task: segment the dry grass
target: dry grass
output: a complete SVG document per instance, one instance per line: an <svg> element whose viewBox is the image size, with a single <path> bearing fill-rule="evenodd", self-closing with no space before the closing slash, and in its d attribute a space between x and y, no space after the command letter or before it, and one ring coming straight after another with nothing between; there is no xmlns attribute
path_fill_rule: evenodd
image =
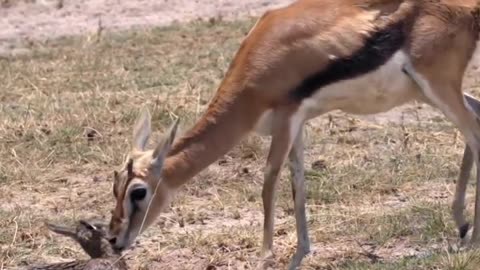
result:
<svg viewBox="0 0 480 270"><path fill-rule="evenodd" d="M140 107L146 105L153 111L154 127L159 133L169 124L172 115L181 116L185 129L200 115L221 79L238 44L254 21L227 22L218 21L200 22L141 32L127 32L103 36L100 40L95 35L31 44L31 55L0 61L0 80L3 84L0 97L0 270L33 263L53 262L84 256L75 244L49 234L43 223L47 220L71 222L76 218L94 215L108 217L113 204L110 177L112 169L121 163L129 142L131 127ZM449 248L457 236L448 210L464 144L451 125L428 108L413 105L381 117L383 125L336 112L311 122L307 127L308 216L313 252L305 261L302 269L472 269L480 262L480 255L473 251L456 253ZM261 240L262 208L260 194L262 172L268 139L252 136L202 173L180 192L168 213L141 237L136 249L127 254L132 269L250 269L255 265ZM288 174L285 170L278 199L275 246L278 269L283 268L294 251L296 239ZM468 90L476 91L472 70L467 79Z"/></svg>

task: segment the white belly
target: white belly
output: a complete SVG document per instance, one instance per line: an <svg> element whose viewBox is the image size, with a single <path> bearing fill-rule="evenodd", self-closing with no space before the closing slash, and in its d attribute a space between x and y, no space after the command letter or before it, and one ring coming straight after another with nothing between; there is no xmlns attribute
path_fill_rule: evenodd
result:
<svg viewBox="0 0 480 270"><path fill-rule="evenodd" d="M367 74L352 79L334 83L317 90L313 96L304 100L301 105L297 113L305 120L313 118L330 111L335 110L341 110L348 113L365 115L366 114L375 114L387 111L419 97L419 92L417 87L409 77L402 72L402 68L404 64L408 59L406 54L402 52L397 52L388 62L376 70ZM258 122L256 128L256 132L265 135L269 134L271 130L273 111L271 110L264 114Z"/></svg>
<svg viewBox="0 0 480 270"><path fill-rule="evenodd" d="M353 114L373 114L387 111L395 107L403 104L417 97L419 92L409 77L402 72L402 66L408 60L407 55L402 52L397 52L388 62L375 71L369 73L356 78L335 83L318 90L313 96L303 101L300 110L305 114L307 118L312 118L326 112L338 109Z"/></svg>

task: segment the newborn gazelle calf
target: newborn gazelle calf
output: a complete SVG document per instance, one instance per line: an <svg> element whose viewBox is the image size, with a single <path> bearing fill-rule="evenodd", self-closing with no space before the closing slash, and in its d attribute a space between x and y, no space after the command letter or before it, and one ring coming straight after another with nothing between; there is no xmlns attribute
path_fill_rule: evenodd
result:
<svg viewBox="0 0 480 270"><path fill-rule="evenodd" d="M33 270L127 270L127 266L119 251L114 250L112 246L109 242L106 233L106 226L99 222L79 220L75 228L71 227L61 226L52 224L48 224L48 228L54 232L69 237L78 243L82 248L91 258L87 260L79 260L68 262L51 264L42 266L36 266L28 269Z"/></svg>
<svg viewBox="0 0 480 270"><path fill-rule="evenodd" d="M412 101L426 103L441 110L455 125L465 137L467 148L452 207L454 219L462 238L466 237L469 227L464 214L465 189L472 162L477 166L477 186L474 221L471 243L480 245L480 125L471 107L472 97L464 96L462 89L463 76L475 50L479 32L480 0L300 0L290 5L265 13L247 35L236 54L207 110L192 128L174 142L176 123L167 134L166 139L153 150L147 150L146 146L151 130L150 115L145 111L135 124L132 149L122 169L114 174L114 193L116 204L110 224L113 245L121 249L130 246L138 235L152 224L161 211L167 207L173 194L194 176L226 153L251 131L259 130L272 137L262 189L264 216L262 255L263 259L272 259L273 253L275 192L281 169L288 158L290 163L298 245L288 269L295 269L310 250L305 209L305 198L302 130L306 121L334 110L340 110L353 114L377 114Z"/></svg>

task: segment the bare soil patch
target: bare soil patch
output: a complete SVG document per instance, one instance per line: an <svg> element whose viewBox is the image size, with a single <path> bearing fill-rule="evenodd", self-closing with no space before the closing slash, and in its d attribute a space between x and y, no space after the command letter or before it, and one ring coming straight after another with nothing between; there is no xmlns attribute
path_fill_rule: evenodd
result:
<svg viewBox="0 0 480 270"><path fill-rule="evenodd" d="M232 0L132 0L127 1L113 0L3 0L0 9L0 55L9 53L20 54L28 53L24 46L33 40L45 40L59 37L93 33L100 30L109 31L115 31L135 28L140 29L150 28L156 26L164 26L176 22L186 22L198 19L220 18L227 19L233 19L246 16L256 16L268 9L289 4L294 0L244 0L240 1Z"/></svg>

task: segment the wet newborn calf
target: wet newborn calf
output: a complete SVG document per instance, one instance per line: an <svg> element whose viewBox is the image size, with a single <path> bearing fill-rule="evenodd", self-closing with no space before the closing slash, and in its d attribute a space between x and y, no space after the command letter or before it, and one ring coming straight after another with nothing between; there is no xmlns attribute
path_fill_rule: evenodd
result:
<svg viewBox="0 0 480 270"><path fill-rule="evenodd" d="M70 262L52 264L27 268L30 270L127 270L127 266L120 253L113 249L106 236L106 229L105 225L99 222L92 221L78 220L76 228L62 226L51 224L47 224L50 230L56 233L70 237L80 244L82 248L92 259L86 260L78 260Z"/></svg>

